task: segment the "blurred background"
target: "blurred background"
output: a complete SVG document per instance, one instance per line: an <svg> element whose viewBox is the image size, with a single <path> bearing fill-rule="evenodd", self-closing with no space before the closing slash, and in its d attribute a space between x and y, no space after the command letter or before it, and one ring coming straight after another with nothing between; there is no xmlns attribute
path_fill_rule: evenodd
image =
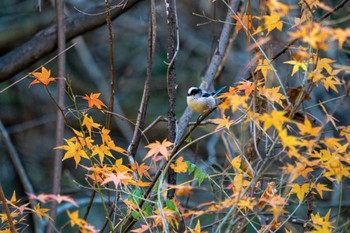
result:
<svg viewBox="0 0 350 233"><path fill-rule="evenodd" d="M32 79L27 78L0 94L0 117L18 153L36 193L51 193L51 188L56 108L40 85L28 86ZM224 20L228 8L220 1L201 0L203 1L177 1L180 38L180 48L176 61L177 92L176 105L177 120L186 108L186 98L188 87L200 85L201 76L205 69L216 45L223 23L211 21L207 18ZM117 100L115 112L135 123L146 75L149 8L149 1L141 1L129 10L113 21L114 47L116 78L116 90ZM76 95L83 95L98 92L102 93L101 98L106 103L109 96L109 42L107 26L102 26L71 41L66 45L77 44L66 52L67 66L67 76ZM55 10L49 0L42 0L40 12L37 6L38 2L30 0L0 0L0 57L20 46L41 30L55 23ZM164 1L156 1L157 28L156 51L151 82L151 94L146 123L148 125L159 116L166 116L167 110L166 71L166 41L167 35L166 14ZM234 41L230 55L221 75L215 82L215 89L225 85L232 86L248 77L250 70L249 62L254 55L247 50L247 41L245 33L241 30ZM20 196L24 197L23 189L5 146L0 143L0 179L6 195L11 195L14 189ZM73 195L80 190L74 182L84 182L83 171L76 169L73 160L63 162L62 193ZM207 160L212 152L208 148L220 151L220 147L215 138L203 140L195 146L191 146L184 155L186 160L198 161ZM133 124L116 117L112 124L112 135L117 145L126 148L132 139ZM282 32L272 32L270 41L265 47L269 58L288 42L288 32L290 22L287 18ZM144 146L155 140L162 141L167 135L166 122L161 122L149 131L139 148L137 158L141 160L145 153ZM302 78L290 78L292 66L281 63L291 54L287 52L275 63L286 87L298 87ZM341 51L334 45L329 45L329 50L323 55L335 59L342 65L348 64L349 46L348 40ZM0 83L0 91L40 66L57 53L51 53L5 82ZM330 109L341 125L349 125L349 104L348 98L336 105L338 109ZM76 14L97 3L95 0L66 0L67 14ZM335 27L348 27L350 6L346 5L343 9L333 15L329 21ZM308 104L309 106L336 96L334 92L325 92L323 88L317 88ZM291 6L291 15L298 14L297 1L282 1ZM57 65L55 60L44 66L51 70L53 77L57 72ZM96 110L94 120L103 124L105 116ZM316 107L309 110L319 118L323 117L322 110ZM253 1L253 14L259 15L259 1ZM193 137L200 135L207 131L211 131L213 127L202 127ZM224 163L225 154L215 153L218 161ZM334 7L339 1L324 1L329 7ZM315 12L315 17L319 17L326 12L322 10ZM48 88L55 94L55 84ZM349 80L345 75L340 79ZM71 104L67 99L67 107ZM71 138L68 133L65 138ZM243 9L247 6L243 3Z"/></svg>

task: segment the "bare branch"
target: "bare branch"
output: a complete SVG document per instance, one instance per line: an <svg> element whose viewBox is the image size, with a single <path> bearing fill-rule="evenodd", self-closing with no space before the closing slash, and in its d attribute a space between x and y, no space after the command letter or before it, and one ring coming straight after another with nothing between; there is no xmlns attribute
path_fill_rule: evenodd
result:
<svg viewBox="0 0 350 233"><path fill-rule="evenodd" d="M36 34L33 38L0 58L0 82L10 79L10 78L34 63L44 56L53 51L57 46L56 25L52 25ZM66 40L68 41L80 35L104 25L105 23L105 14L90 15L79 12L66 18L64 22L66 26L65 31ZM126 5L113 8L110 13L111 19L114 19L122 14L136 4L143 0L129 0ZM100 12L104 12L105 8L105 4L101 3L84 11L93 13ZM118 4L119 0L113 0L110 5Z"/></svg>

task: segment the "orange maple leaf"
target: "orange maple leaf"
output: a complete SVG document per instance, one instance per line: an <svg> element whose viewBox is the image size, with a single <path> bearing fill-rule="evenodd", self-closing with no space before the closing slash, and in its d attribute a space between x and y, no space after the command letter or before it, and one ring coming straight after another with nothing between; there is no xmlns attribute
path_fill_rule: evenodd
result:
<svg viewBox="0 0 350 233"><path fill-rule="evenodd" d="M94 106L95 106L99 109L103 108L102 107L102 106L107 108L107 106L100 100L99 99L99 95L100 97L101 93L91 93L90 96L86 95L85 94L85 98L84 96L83 99L88 101L88 107L90 108Z"/></svg>
<svg viewBox="0 0 350 233"><path fill-rule="evenodd" d="M29 86L29 87L34 84L38 84L40 83L44 85L45 86L47 86L51 81L55 81L55 78L51 77L50 78L51 72L51 71L46 69L43 65L41 72L35 72L31 73L35 78L35 80L30 83Z"/></svg>
<svg viewBox="0 0 350 233"><path fill-rule="evenodd" d="M179 157L176 161L175 164L171 164L170 167L177 173L183 173L187 172L187 163L183 161L183 157Z"/></svg>
<svg viewBox="0 0 350 233"><path fill-rule="evenodd" d="M130 163L131 168L135 171L136 170L138 174L140 179L144 176L145 176L150 180L152 179L148 171L148 168L149 170L150 166L148 166L143 163L139 165L136 161L135 163L131 164Z"/></svg>
<svg viewBox="0 0 350 233"><path fill-rule="evenodd" d="M168 141L165 138L161 144L159 141L157 141L146 146L145 147L145 148L149 148L150 150L143 159L143 161L148 158L152 156L152 160L156 162L157 161L161 159L162 159L162 157L168 160L170 155L170 152L168 148L172 146L173 144L173 143ZM159 154L163 155L159 158Z"/></svg>

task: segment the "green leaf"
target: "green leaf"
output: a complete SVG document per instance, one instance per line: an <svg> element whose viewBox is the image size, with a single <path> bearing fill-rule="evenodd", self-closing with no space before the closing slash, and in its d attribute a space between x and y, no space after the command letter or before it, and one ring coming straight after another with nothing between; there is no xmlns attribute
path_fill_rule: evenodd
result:
<svg viewBox="0 0 350 233"><path fill-rule="evenodd" d="M132 211L131 214L134 219L139 220L141 217L140 213L135 211Z"/></svg>
<svg viewBox="0 0 350 233"><path fill-rule="evenodd" d="M186 161L188 169L188 174L190 174L195 170L196 166L196 165L188 161Z"/></svg>
<svg viewBox="0 0 350 233"><path fill-rule="evenodd" d="M174 202L172 200L168 199L167 201L166 199L166 206L171 210L175 211L176 210L176 206Z"/></svg>
<svg viewBox="0 0 350 233"><path fill-rule="evenodd" d="M203 172L199 169L197 168L195 169L194 178L197 178L199 183L200 186L203 181L205 177L206 179L206 173Z"/></svg>

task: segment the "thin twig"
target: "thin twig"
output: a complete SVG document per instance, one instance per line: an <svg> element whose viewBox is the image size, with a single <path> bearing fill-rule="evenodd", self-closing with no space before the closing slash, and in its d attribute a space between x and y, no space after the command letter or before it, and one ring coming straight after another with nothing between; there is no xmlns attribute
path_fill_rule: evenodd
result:
<svg viewBox="0 0 350 233"><path fill-rule="evenodd" d="M110 95L108 109L111 112L113 112L114 106L115 86L115 75L114 62L113 33L112 29L110 13L109 0L105 0L106 12L106 18L108 31L109 39L109 45L110 65ZM106 115L106 129L110 129L111 119L112 115L108 113Z"/></svg>

